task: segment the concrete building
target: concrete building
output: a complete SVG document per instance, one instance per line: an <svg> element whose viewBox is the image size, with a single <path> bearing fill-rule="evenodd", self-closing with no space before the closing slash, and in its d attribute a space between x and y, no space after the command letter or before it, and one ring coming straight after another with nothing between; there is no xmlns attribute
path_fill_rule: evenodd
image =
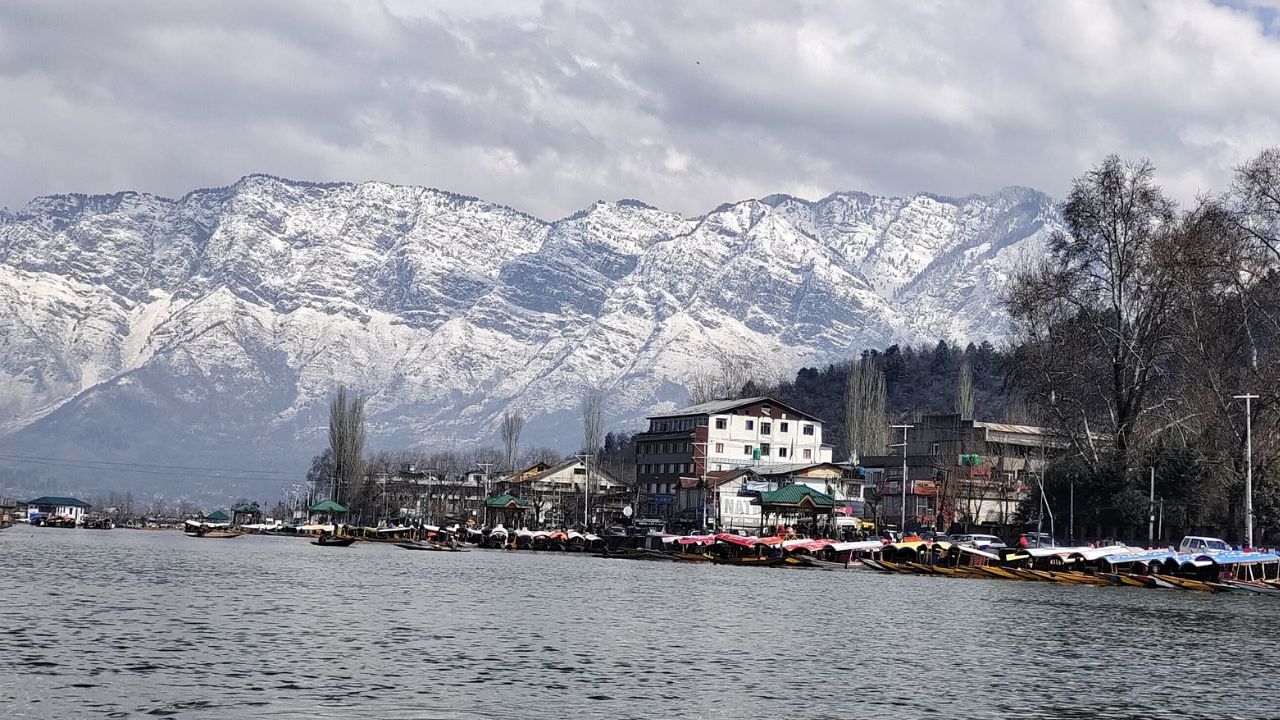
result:
<svg viewBox="0 0 1280 720"><path fill-rule="evenodd" d="M630 489L601 466L593 468L588 481L588 471L585 463L576 457L534 473L521 473L500 483L498 490L529 501L533 504L534 511L527 520L533 528L547 525L559 527L580 522L585 489L590 486L590 526L601 527L618 522L623 516L623 510L632 495Z"/></svg>
<svg viewBox="0 0 1280 720"><path fill-rule="evenodd" d="M91 506L90 504L75 498L56 496L47 496L26 501L28 521L37 523L56 519L60 519L68 523L81 524L84 515Z"/></svg>
<svg viewBox="0 0 1280 720"><path fill-rule="evenodd" d="M1066 440L1041 427L969 420L954 414L923 415L907 433L906 528L943 526L1008 525L1019 505L1038 484L1040 471L1056 451L1066 446ZM902 454L862 457L869 485L874 485L879 500L871 511L887 524L898 524L902 514ZM893 442L902 442L900 433Z"/></svg>
<svg viewBox="0 0 1280 720"><path fill-rule="evenodd" d="M761 493L774 491L793 485L803 485L831 497L840 508L849 508L839 515L850 519L847 524L853 525L853 518L862 516L864 486L852 465L825 462L768 465L709 471L705 477L681 477L676 500L678 511L676 516L682 526L693 527L713 526L719 529L743 529L755 531L763 529L763 519L758 499Z"/></svg>
<svg viewBox="0 0 1280 720"><path fill-rule="evenodd" d="M705 474L736 469L826 463L831 461L832 447L823 443L823 424L818 418L768 397L754 397L734 400L720 400L693 405L665 414L648 417L648 430L636 436L636 476L640 491L655 505L673 502L682 478L701 477Z"/></svg>

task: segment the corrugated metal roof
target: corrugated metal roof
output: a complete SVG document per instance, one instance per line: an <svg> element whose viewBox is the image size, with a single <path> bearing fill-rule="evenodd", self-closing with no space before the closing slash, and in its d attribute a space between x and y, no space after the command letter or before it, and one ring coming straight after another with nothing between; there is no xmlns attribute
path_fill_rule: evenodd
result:
<svg viewBox="0 0 1280 720"><path fill-rule="evenodd" d="M830 496L806 485L797 484L785 486L775 491L761 492L760 504L797 505L803 502L807 498L811 500L814 505L822 507L835 507L835 500Z"/></svg>
<svg viewBox="0 0 1280 720"><path fill-rule="evenodd" d="M75 498L60 496L45 496L36 499L27 501L25 505L41 505L79 507L90 507L90 504Z"/></svg>
<svg viewBox="0 0 1280 720"><path fill-rule="evenodd" d="M973 425L1000 432L1039 435L1049 435L1053 433L1043 427L981 421L976 421Z"/></svg>
<svg viewBox="0 0 1280 720"><path fill-rule="evenodd" d="M668 413L661 413L649 416L652 419L658 419L689 416L694 415L711 415L729 412L738 408L758 403L767 403L791 413L798 418L807 419L814 422L822 422L818 417L773 398L765 396L710 401L681 408Z"/></svg>
<svg viewBox="0 0 1280 720"><path fill-rule="evenodd" d="M660 418L693 415L714 414L728 411L743 406L769 400L767 397L752 397L728 400L715 400L689 406L667 413L651 416L655 418Z"/></svg>
<svg viewBox="0 0 1280 720"><path fill-rule="evenodd" d="M750 466L749 469L762 476L773 475L790 475L811 468L824 465L831 465L839 469L838 465L834 463L820 462L809 462L805 463L787 463Z"/></svg>

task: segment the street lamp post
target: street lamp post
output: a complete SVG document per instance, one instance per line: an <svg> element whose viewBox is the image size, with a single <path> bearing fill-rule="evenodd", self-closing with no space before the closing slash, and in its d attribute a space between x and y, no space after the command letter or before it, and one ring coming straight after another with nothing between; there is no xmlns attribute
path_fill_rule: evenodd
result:
<svg viewBox="0 0 1280 720"><path fill-rule="evenodd" d="M891 426L896 429L900 428L903 432L903 442L899 445L892 445L891 447L901 447L903 460L901 483L901 508L899 533L905 538L906 498L906 489L908 472L907 457L907 430L914 427L914 425L904 424Z"/></svg>
<svg viewBox="0 0 1280 720"><path fill-rule="evenodd" d="M1246 406L1246 471L1245 494L1245 547L1253 547L1253 517L1252 484L1251 437L1251 400L1260 397L1253 394L1234 395L1234 399L1244 399Z"/></svg>

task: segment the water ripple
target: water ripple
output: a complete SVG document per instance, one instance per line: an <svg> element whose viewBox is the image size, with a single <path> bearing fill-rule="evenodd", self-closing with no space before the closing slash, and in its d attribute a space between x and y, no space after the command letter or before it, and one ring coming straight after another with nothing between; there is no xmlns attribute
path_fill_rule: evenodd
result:
<svg viewBox="0 0 1280 720"><path fill-rule="evenodd" d="M1279 604L1272 598L913 577L627 562L572 555L488 552L460 554L410 553L379 544L327 550L287 538L245 537L232 541L196 540L174 533L19 528L0 534L6 581L0 609L0 643L0 706L12 717L319 718L382 717L442 720L572 718L1119 718L1270 717L1280 651Z"/></svg>

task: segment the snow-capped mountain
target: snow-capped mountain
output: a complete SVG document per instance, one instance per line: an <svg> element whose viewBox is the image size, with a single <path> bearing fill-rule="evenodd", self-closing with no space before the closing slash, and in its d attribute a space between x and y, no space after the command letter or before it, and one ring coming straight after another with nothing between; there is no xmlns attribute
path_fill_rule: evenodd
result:
<svg viewBox="0 0 1280 720"><path fill-rule="evenodd" d="M702 217L686 218L634 201L604 202L552 223L500 205L426 188L382 184L313 184L255 175L227 187L194 191L178 201L139 193L42 197L0 217L0 449L32 456L89 458L143 464L305 469L306 458L324 446L325 403L341 383L370 396L370 446L445 448L493 441L498 416L515 405L530 419L522 441L573 449L580 435L575 409L582 389L594 383L607 391L611 427L631 429L649 410L684 402L686 379L724 354L744 358L776 377L896 341L997 338L1007 333L998 293L1020 257L1036 255L1059 220L1048 196L1014 187L989 196L892 198L840 192L815 202L781 195L723 205Z"/></svg>

